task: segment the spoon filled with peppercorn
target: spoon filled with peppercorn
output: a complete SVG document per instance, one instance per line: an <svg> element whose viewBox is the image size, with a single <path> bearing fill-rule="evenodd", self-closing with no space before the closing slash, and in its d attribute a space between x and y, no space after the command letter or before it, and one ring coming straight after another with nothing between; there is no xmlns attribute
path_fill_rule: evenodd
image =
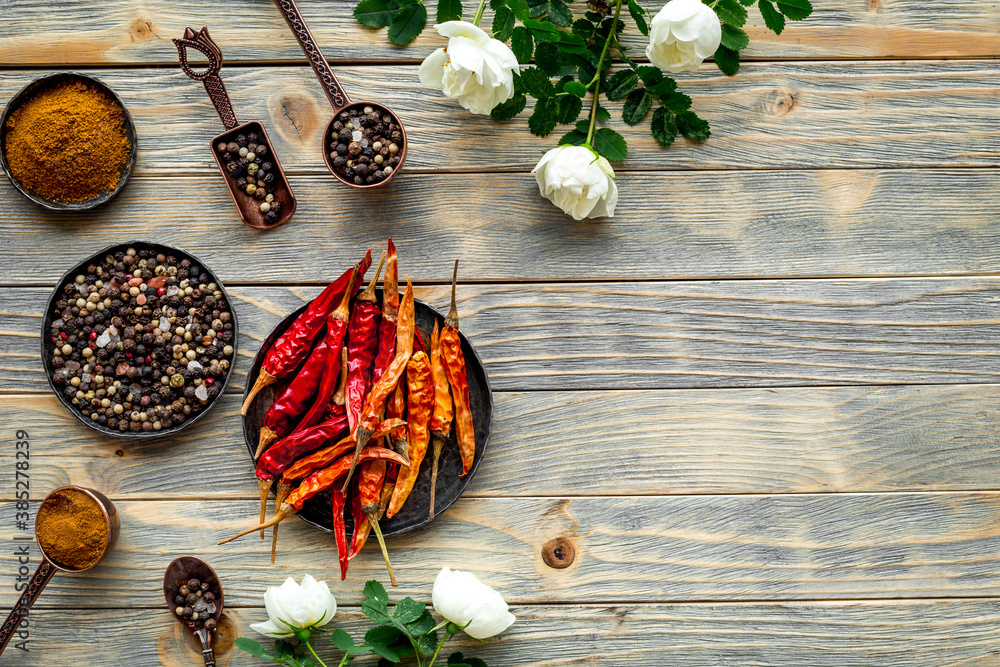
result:
<svg viewBox="0 0 1000 667"><path fill-rule="evenodd" d="M193 556L182 556L171 562L165 571L163 587L167 604L176 619L190 629L201 643L205 665L211 667L215 665L214 648L217 628L223 611L223 595L220 582L215 572L205 561Z"/></svg>
<svg viewBox="0 0 1000 667"><path fill-rule="evenodd" d="M239 124L219 72L223 61L222 51L211 38L206 27L197 32L187 27L183 38L173 40L178 50L181 67L188 77L202 82L227 131L211 139L214 158L229 187L231 195L245 225L259 229L270 229L287 221L295 211L296 202L263 125L255 121ZM208 68L203 72L196 72L189 66L186 48L193 48L208 57Z"/></svg>
<svg viewBox="0 0 1000 667"><path fill-rule="evenodd" d="M401 168L406 154L407 142L404 128L397 115L383 105L372 101L352 102L320 50L293 0L274 0L301 47L321 84L334 110L333 116L326 127L322 139L323 156L328 169L342 182L352 187L363 189L377 188L389 182Z"/></svg>

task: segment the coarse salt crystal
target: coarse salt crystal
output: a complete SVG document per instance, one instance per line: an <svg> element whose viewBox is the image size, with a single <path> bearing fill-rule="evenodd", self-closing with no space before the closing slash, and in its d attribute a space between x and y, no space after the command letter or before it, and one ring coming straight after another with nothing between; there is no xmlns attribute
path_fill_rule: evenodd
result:
<svg viewBox="0 0 1000 667"><path fill-rule="evenodd" d="M202 364L195 360L190 360L186 368L191 371L202 370L203 368Z"/></svg>
<svg viewBox="0 0 1000 667"><path fill-rule="evenodd" d="M208 397L208 391L204 385L199 385L195 391L195 395L199 400L203 402L207 401Z"/></svg>
<svg viewBox="0 0 1000 667"><path fill-rule="evenodd" d="M159 327L162 331L167 332L170 327L169 321L167 317L161 315L159 322Z"/></svg>
<svg viewBox="0 0 1000 667"><path fill-rule="evenodd" d="M102 348L106 346L110 343L111 336L108 330L106 330L95 339L95 346Z"/></svg>
<svg viewBox="0 0 1000 667"><path fill-rule="evenodd" d="M359 130L357 130L352 133L352 137L354 141L359 141L363 138L363 133Z"/></svg>

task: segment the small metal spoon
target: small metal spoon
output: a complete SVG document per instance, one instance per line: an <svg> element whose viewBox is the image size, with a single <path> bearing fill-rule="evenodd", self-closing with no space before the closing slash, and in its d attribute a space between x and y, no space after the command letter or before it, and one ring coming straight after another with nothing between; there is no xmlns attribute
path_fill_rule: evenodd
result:
<svg viewBox="0 0 1000 667"><path fill-rule="evenodd" d="M101 508L107 531L107 540L99 557L89 566L75 570L56 563L45 553L36 531L36 540L42 553L42 560L32 578L0 629L0 654L5 649L33 604L57 570L73 574L85 572L97 566L114 548L120 534L120 520L115 507L107 497L97 491L77 486L65 486L56 489L48 494L39 508L39 514L45 505L55 494L69 490L80 492L89 496L97 502Z"/></svg>
<svg viewBox="0 0 1000 667"><path fill-rule="evenodd" d="M204 628L196 628L194 623L176 614L174 599L178 593L177 581L195 578L202 582L214 582L214 589L218 591L214 602L216 610L212 617L218 624L223 612L224 597L221 582L215 572L205 561L193 556L183 556L172 561L165 571L163 585L165 598L170 612L180 623L193 630L193 633L201 643L204 662L207 667L215 667L214 645L215 641L215 633Z"/></svg>

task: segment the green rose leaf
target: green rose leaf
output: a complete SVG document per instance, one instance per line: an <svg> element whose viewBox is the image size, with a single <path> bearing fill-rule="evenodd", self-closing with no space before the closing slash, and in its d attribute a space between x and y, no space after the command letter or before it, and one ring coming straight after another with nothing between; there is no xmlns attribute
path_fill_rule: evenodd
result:
<svg viewBox="0 0 1000 667"><path fill-rule="evenodd" d="M511 48L518 62L524 64L529 62L532 58L534 47L533 39L530 32L521 25L512 29L511 44ZM547 71L546 74L551 74Z"/></svg>
<svg viewBox="0 0 1000 667"><path fill-rule="evenodd" d="M776 34L780 35L785 26L785 18L774 6L769 0L758 0L758 4L760 11L765 23L766 27Z"/></svg>
<svg viewBox="0 0 1000 667"><path fill-rule="evenodd" d="M355 8L353 13L358 22L366 26L374 28L382 28L388 26L399 7L396 0L361 0Z"/></svg>
<svg viewBox="0 0 1000 667"><path fill-rule="evenodd" d="M588 90L585 85L576 81L570 81L565 84L564 91L581 98L585 96Z"/></svg>
<svg viewBox="0 0 1000 667"><path fill-rule="evenodd" d="M648 35L649 30L644 11L634 0L628 0L628 6L629 12L642 35Z"/></svg>
<svg viewBox="0 0 1000 667"><path fill-rule="evenodd" d="M387 605L389 600L388 595L382 584L378 581L373 579L374 580L368 580L364 586L363 593L366 599L380 601L383 605Z"/></svg>
<svg viewBox="0 0 1000 667"><path fill-rule="evenodd" d="M270 656L264 647L258 642L252 639L243 637L240 637L234 640L234 645L241 650L250 654L258 658L270 659Z"/></svg>
<svg viewBox="0 0 1000 667"><path fill-rule="evenodd" d="M798 21L806 18L812 13L813 8L809 0L776 0L778 8L784 16L792 20Z"/></svg>
<svg viewBox="0 0 1000 667"><path fill-rule="evenodd" d="M524 94L516 93L512 98L498 105L492 109L491 115L495 120L502 121L511 119L523 111L526 105L526 98Z"/></svg>
<svg viewBox="0 0 1000 667"><path fill-rule="evenodd" d="M558 100L553 97L549 97L540 100L536 103L535 108L528 121L529 129L534 135L544 137L551 133L557 124L558 104Z"/></svg>
<svg viewBox="0 0 1000 667"><path fill-rule="evenodd" d="M530 19L530 9L526 1L527 0L507 0L507 5L514 14L517 19L522 21Z"/></svg>
<svg viewBox="0 0 1000 667"><path fill-rule="evenodd" d="M568 74L576 69L572 66L569 67L569 72L565 71L567 66L560 57L559 48L554 43L548 42L538 42L534 52L535 64L540 70L548 76L557 76L563 74Z"/></svg>
<svg viewBox="0 0 1000 667"><path fill-rule="evenodd" d="M559 98L558 118L557 119L560 124L569 124L574 122L579 116L582 109L582 102L581 98L574 95L567 95Z"/></svg>
<svg viewBox="0 0 1000 667"><path fill-rule="evenodd" d="M675 115L677 127L684 136L689 139L695 141L706 141L710 136L710 131L709 124L694 113L690 111L684 111Z"/></svg>
<svg viewBox="0 0 1000 667"><path fill-rule="evenodd" d="M740 60L739 53L724 46L720 45L716 52L714 57L717 65L721 71L730 76L736 74L740 66Z"/></svg>
<svg viewBox="0 0 1000 667"><path fill-rule="evenodd" d="M347 632L342 629L338 628L331 632L331 639L334 645L341 651L348 651L354 647L355 645L353 640Z"/></svg>
<svg viewBox="0 0 1000 667"><path fill-rule="evenodd" d="M582 145L586 142L587 134L578 130L573 130L560 138L557 145Z"/></svg>
<svg viewBox="0 0 1000 667"><path fill-rule="evenodd" d="M722 26L722 36L721 41L722 45L734 51L738 51L746 47L749 43L749 36L740 28L724 24Z"/></svg>
<svg viewBox="0 0 1000 667"><path fill-rule="evenodd" d="M613 75L608 81L605 88L605 93L609 100L618 100L627 97L635 88L638 82L638 77L636 73L630 70L622 70Z"/></svg>
<svg viewBox="0 0 1000 667"><path fill-rule="evenodd" d="M482 660L474 657L465 658L462 652L457 652L449 655L447 662L447 667L488 667L486 663Z"/></svg>
<svg viewBox="0 0 1000 667"><path fill-rule="evenodd" d="M623 108L623 119L627 125L635 125L642 121L649 111L652 105L653 100L652 96L645 88L635 90L629 94L625 101Z"/></svg>
<svg viewBox="0 0 1000 667"><path fill-rule="evenodd" d="M394 605L393 616L397 621L403 624L411 623L419 619L423 614L426 609L425 603L418 602L407 596Z"/></svg>
<svg viewBox="0 0 1000 667"><path fill-rule="evenodd" d="M720 0L714 9L723 23L736 27L742 27L745 23L748 17L748 11L736 0ZM751 0L750 4L753 4Z"/></svg>
<svg viewBox="0 0 1000 667"><path fill-rule="evenodd" d="M404 45L414 40L426 26L427 12L426 7L422 4L411 4L403 7L395 14L389 26L388 33L389 40L395 45Z"/></svg>
<svg viewBox="0 0 1000 667"><path fill-rule="evenodd" d="M371 644L375 643L390 646L400 639L404 634L394 626L384 625L380 625L371 628L365 635L365 642ZM348 650L342 647L335 641L336 645L343 650Z"/></svg>
<svg viewBox="0 0 1000 667"><path fill-rule="evenodd" d="M462 5L460 0L438 0L436 16L437 22L442 23L449 21L461 19L463 10Z"/></svg>
<svg viewBox="0 0 1000 667"><path fill-rule="evenodd" d="M652 86L657 84L664 78L662 72L659 68L654 66L644 65L636 68L636 72L639 77L646 86Z"/></svg>
<svg viewBox="0 0 1000 667"><path fill-rule="evenodd" d="M425 655L433 655L438 639L438 635L437 631L434 631L420 636L416 638L417 646L421 653Z"/></svg>
<svg viewBox="0 0 1000 667"><path fill-rule="evenodd" d="M376 654L393 664L401 662L401 659L391 647L383 644L369 642L367 645L369 651Z"/></svg>
<svg viewBox="0 0 1000 667"><path fill-rule="evenodd" d="M590 38L594 33L594 25L589 21L585 19L577 19L572 26L572 32L585 40Z"/></svg>
<svg viewBox="0 0 1000 667"><path fill-rule="evenodd" d="M550 23L543 22L532 19L521 21L525 27L530 31L535 39L539 41L556 42L561 42L561 31Z"/></svg>
<svg viewBox="0 0 1000 667"><path fill-rule="evenodd" d="M600 155L611 161L620 161L625 159L627 155L627 142L620 134L609 128L601 128L596 131L593 141L593 147Z"/></svg>
<svg viewBox="0 0 1000 667"><path fill-rule="evenodd" d="M548 20L557 25L568 28L572 26L573 20L572 13L566 3L561 0L551 0L547 16Z"/></svg>
<svg viewBox="0 0 1000 667"><path fill-rule="evenodd" d="M668 110L663 107L659 107L653 114L651 122L651 131L654 139L664 147L669 147L674 141L677 135L677 128L674 121L674 116Z"/></svg>
<svg viewBox="0 0 1000 667"><path fill-rule="evenodd" d="M392 623L392 617L387 613L386 605L379 600L365 600L362 604L362 610L364 614L377 623Z"/></svg>
<svg viewBox="0 0 1000 667"><path fill-rule="evenodd" d="M498 40L505 42L511 38L512 32L514 27L515 19L513 12L508 7L502 7L495 12L493 20L493 37Z"/></svg>
<svg viewBox="0 0 1000 667"><path fill-rule="evenodd" d="M679 113L690 108L692 103L691 98L685 94L679 92L675 92L660 98L661 103L670 111L674 113Z"/></svg>
<svg viewBox="0 0 1000 667"><path fill-rule="evenodd" d="M552 83L547 76L542 71L535 67L523 69L520 73L521 86L523 90L532 96L539 99L553 96L555 93L555 89Z"/></svg>
<svg viewBox="0 0 1000 667"><path fill-rule="evenodd" d="M505 6L505 0L490 0L489 3L491 9L495 11L501 7Z"/></svg>
<svg viewBox="0 0 1000 667"><path fill-rule="evenodd" d="M406 627L410 635L415 636L426 634L434 627L435 623L434 619L430 612L426 610L417 620L407 624Z"/></svg>

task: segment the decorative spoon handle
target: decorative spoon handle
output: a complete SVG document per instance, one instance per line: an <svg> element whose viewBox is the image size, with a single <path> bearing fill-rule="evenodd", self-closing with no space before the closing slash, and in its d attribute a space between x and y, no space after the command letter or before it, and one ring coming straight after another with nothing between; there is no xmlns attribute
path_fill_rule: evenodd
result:
<svg viewBox="0 0 1000 667"><path fill-rule="evenodd" d="M206 667L215 667L214 644L212 632L203 628L194 631L195 636L199 639L202 645L202 650L204 661Z"/></svg>
<svg viewBox="0 0 1000 667"><path fill-rule="evenodd" d="M57 570L47 559L43 558L32 578L0 629L0 655L17 631L22 621L35 601Z"/></svg>
<svg viewBox="0 0 1000 667"><path fill-rule="evenodd" d="M183 39L172 39L178 50L181 68L187 76L195 80L202 81L207 92L227 130L235 128L238 122L224 84L219 74L223 60L222 51L211 38L206 27L197 32L187 27ZM206 70L200 73L192 70L188 63L186 51L188 47L193 48L203 53L208 59L208 66Z"/></svg>
<svg viewBox="0 0 1000 667"><path fill-rule="evenodd" d="M333 71L316 43L298 9L294 0L274 0L275 4L291 29L325 91L325 92L336 114L352 102L339 82Z"/></svg>

